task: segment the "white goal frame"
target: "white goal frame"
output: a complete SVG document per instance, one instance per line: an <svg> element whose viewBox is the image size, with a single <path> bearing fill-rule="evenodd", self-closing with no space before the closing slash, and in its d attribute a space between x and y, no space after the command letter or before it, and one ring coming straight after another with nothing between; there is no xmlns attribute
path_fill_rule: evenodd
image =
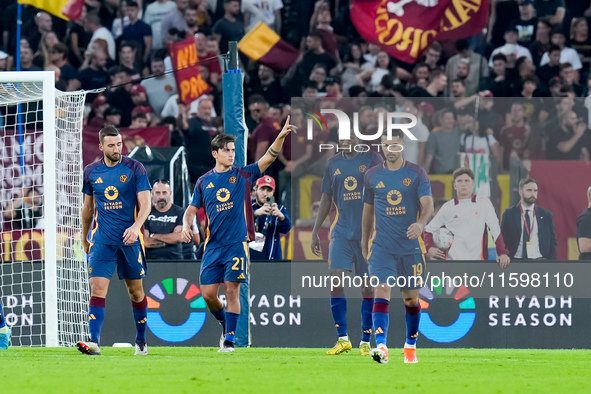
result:
<svg viewBox="0 0 591 394"><path fill-rule="evenodd" d="M44 232L44 258L45 326L45 347L59 347L57 269L57 231L50 231L57 228L56 168L55 160L50 160L56 157L56 139L55 116L56 111L55 76L54 71L26 71L24 72L0 72L0 83L41 83L43 94L43 129L44 153L43 170L44 204L47 208L44 212L44 219L46 223L46 228L51 230ZM25 99L17 100L14 104L24 103L30 101L38 101L38 99Z"/></svg>

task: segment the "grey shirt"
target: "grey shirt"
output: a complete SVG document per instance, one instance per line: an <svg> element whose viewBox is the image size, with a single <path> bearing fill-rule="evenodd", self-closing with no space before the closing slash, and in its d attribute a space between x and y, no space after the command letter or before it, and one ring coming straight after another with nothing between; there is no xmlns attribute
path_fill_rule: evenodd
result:
<svg viewBox="0 0 591 394"><path fill-rule="evenodd" d="M450 132L435 131L430 134L426 145L426 155L433 155L433 160L431 166L431 174L451 174L459 165L459 158L458 154L460 150L460 143L461 131L454 127Z"/></svg>
<svg viewBox="0 0 591 394"><path fill-rule="evenodd" d="M154 113L159 117L168 99L173 95L177 93L175 78L172 74L166 74L163 79L152 78L142 81L141 84L146 90L147 97Z"/></svg>

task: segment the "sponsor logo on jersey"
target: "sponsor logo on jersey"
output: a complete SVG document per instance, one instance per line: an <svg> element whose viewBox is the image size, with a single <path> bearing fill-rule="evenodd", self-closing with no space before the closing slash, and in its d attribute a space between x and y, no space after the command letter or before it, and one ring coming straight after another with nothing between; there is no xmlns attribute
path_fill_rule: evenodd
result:
<svg viewBox="0 0 591 394"><path fill-rule="evenodd" d="M397 205L401 203L402 199L402 195L399 191L395 190L391 190L387 195L387 201L392 205Z"/></svg>
<svg viewBox="0 0 591 394"><path fill-rule="evenodd" d="M358 184L357 180L352 176L350 176L346 178L344 182L344 186L348 191L352 191L356 189Z"/></svg>
<svg viewBox="0 0 591 394"><path fill-rule="evenodd" d="M376 187L376 189L379 188L385 188L385 186L383 182L381 180Z"/></svg>
<svg viewBox="0 0 591 394"><path fill-rule="evenodd" d="M106 188L104 194L107 199L111 201L115 200L118 196L118 192L117 188L113 186L110 186Z"/></svg>
<svg viewBox="0 0 591 394"><path fill-rule="evenodd" d="M334 172L333 176L336 176L341 174L340 170L338 169Z"/></svg>
<svg viewBox="0 0 591 394"><path fill-rule="evenodd" d="M229 190L225 188L220 188L216 193L216 198L217 198L219 202L225 202L229 200L230 198L230 192Z"/></svg>
<svg viewBox="0 0 591 394"><path fill-rule="evenodd" d="M100 177L93 183L98 184L102 184L103 182L102 178Z"/></svg>
<svg viewBox="0 0 591 394"><path fill-rule="evenodd" d="M210 182L206 188L207 189L214 188L214 187L213 183Z"/></svg>

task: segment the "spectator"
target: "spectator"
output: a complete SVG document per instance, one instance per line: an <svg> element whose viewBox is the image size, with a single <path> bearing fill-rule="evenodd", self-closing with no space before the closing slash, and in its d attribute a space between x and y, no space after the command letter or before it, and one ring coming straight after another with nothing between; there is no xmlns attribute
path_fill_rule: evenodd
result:
<svg viewBox="0 0 591 394"><path fill-rule="evenodd" d="M430 72L436 69L440 69L441 67L439 63L441 59L442 53L442 45L438 42L434 42L425 53L423 62L429 67Z"/></svg>
<svg viewBox="0 0 591 394"><path fill-rule="evenodd" d="M88 126L94 128L98 129L102 129L105 125L105 117L106 111L109 107L107 100L104 95L100 95L94 99L91 106L93 115L88 124Z"/></svg>
<svg viewBox="0 0 591 394"><path fill-rule="evenodd" d="M219 53L219 49L214 52L210 52L207 47L208 41L204 33L200 32L196 34L194 38L198 57L200 62L203 62L209 70L210 74L210 79L213 85L217 85L222 73L219 60L217 56ZM217 46L217 41L213 40Z"/></svg>
<svg viewBox="0 0 591 394"><path fill-rule="evenodd" d="M559 75L561 79L563 89L566 86L572 87L572 89L577 97L582 97L584 93L584 87L577 83L577 73L571 64L567 62L568 63L562 63L559 68Z"/></svg>
<svg viewBox="0 0 591 394"><path fill-rule="evenodd" d="M550 33L552 30L552 26L547 19L543 19L538 21L536 31L535 40L530 44L529 49L532 55L532 60L535 65L539 65L542 57L549 49L552 44L550 40Z"/></svg>
<svg viewBox="0 0 591 394"><path fill-rule="evenodd" d="M43 69L33 64L33 59L34 57L32 49L30 47L21 45L20 52L21 59L20 69L23 71L42 71Z"/></svg>
<svg viewBox="0 0 591 394"><path fill-rule="evenodd" d="M272 69L262 64L261 63L258 67L257 77L253 77L247 87L248 94L259 94L264 96L268 101L272 105L289 102L289 98L282 87L280 82Z"/></svg>
<svg viewBox="0 0 591 394"><path fill-rule="evenodd" d="M318 64L313 67L311 74L308 79L310 83L311 82L316 84L317 89L320 94L319 96L323 96L326 95L326 88L325 83L327 75L327 71L323 64Z"/></svg>
<svg viewBox="0 0 591 394"><path fill-rule="evenodd" d="M255 241L249 243L251 260L275 260L283 258L281 247L280 235L289 233L291 226L291 221L285 206L277 204L274 200L273 195L276 189L274 177L265 175L256 181L255 192L255 197L252 201L252 205L254 213Z"/></svg>
<svg viewBox="0 0 591 394"><path fill-rule="evenodd" d="M470 153L476 153L493 155L498 157L500 153L499 148L499 144L492 133L488 133L483 129L489 125L483 122L481 127L481 122L475 120L473 110L469 109L464 112L460 122L459 121L459 126L463 133L460 140L461 142L461 152Z"/></svg>
<svg viewBox="0 0 591 394"><path fill-rule="evenodd" d="M0 50L0 71L9 71L8 68L8 54Z"/></svg>
<svg viewBox="0 0 591 394"><path fill-rule="evenodd" d="M443 93L447 86L447 77L444 71L436 70L432 72L430 78L430 82L425 89L417 86L409 92L409 97L427 97L425 98L443 97ZM435 102L431 102L434 106L439 103ZM439 109L440 105L436 108Z"/></svg>
<svg viewBox="0 0 591 394"><path fill-rule="evenodd" d="M327 70L331 70L337 65L334 59L326 53L322 45L321 37L317 33L313 32L306 37L305 44L307 50L305 54L302 53L293 66L294 70L297 68L298 76L298 80L306 80L315 65L319 64L323 64Z"/></svg>
<svg viewBox="0 0 591 394"><path fill-rule="evenodd" d="M507 59L505 55L502 54L498 54L493 57L493 72L483 84L481 90L490 90L495 97L508 97L512 96L513 88L513 80L510 75L507 75L506 65L507 67Z"/></svg>
<svg viewBox="0 0 591 394"><path fill-rule="evenodd" d="M566 39L563 31L559 28L555 28L551 34L551 43L557 46L561 49L560 60L561 64L567 63L571 64L574 70L579 70L583 67L578 53L573 49L565 46ZM547 51L542 57L540 62L540 66L546 65L549 61L549 55Z"/></svg>
<svg viewBox="0 0 591 394"><path fill-rule="evenodd" d="M63 81L67 87L66 91L73 91L77 90L81 87L81 83L78 77L78 71L68 62L68 48L64 43L59 43L51 47L49 54L51 63L60 68L61 74L61 81Z"/></svg>
<svg viewBox="0 0 591 394"><path fill-rule="evenodd" d="M146 79L141 82L141 86L145 89L149 103L156 115L160 117L167 100L173 95L177 93L175 78L172 74L165 74L164 58L154 56L151 62L151 72L154 77Z"/></svg>
<svg viewBox="0 0 591 394"><path fill-rule="evenodd" d="M479 54L471 50L467 39L456 40L455 47L458 53L450 58L445 67L445 73L449 82L453 81L456 77L459 63L468 61L470 71L466 79L467 95L471 95L471 90L475 93L478 88L480 79L489 77L489 70L486 63L486 59Z"/></svg>
<svg viewBox="0 0 591 394"><path fill-rule="evenodd" d="M131 0L133 1L128 1L126 13L129 18L129 25L124 28L121 36L122 40L137 42L140 49L140 56L144 63L148 63L152 49L152 32L150 26L138 18L139 10L138 2Z"/></svg>
<svg viewBox="0 0 591 394"><path fill-rule="evenodd" d="M529 47L536 37L535 32L538 20L535 16L535 10L533 6L533 0L519 0L519 18L515 19L511 22L510 27L517 30L518 34L518 44L527 48Z"/></svg>
<svg viewBox="0 0 591 394"><path fill-rule="evenodd" d="M130 92L134 106L134 108L139 106L143 107L145 106L149 106L149 104L145 88L142 85L136 84L131 87L131 88ZM150 111L151 113L151 109L150 107Z"/></svg>
<svg viewBox="0 0 591 394"><path fill-rule="evenodd" d="M472 194L474 187L474 172L468 168L459 168L453 172L453 187L457 194L457 197L445 203L429 224L425 228L425 241L428 253L431 258L445 259L445 253L434 246L432 234L444 225L454 236L454 240L448 252L449 260L482 260L488 255L487 230L491 234L496 245L497 255L497 261L502 269L507 267L510 261L501 232L499 221L490 200L485 197Z"/></svg>
<svg viewBox="0 0 591 394"><path fill-rule="evenodd" d="M371 63L369 63L364 59L361 47L357 44L354 43L349 46L347 54L344 57L344 62L338 64L335 73L340 75L342 82L342 89L347 95L350 87L358 84L358 78L361 73L371 67Z"/></svg>
<svg viewBox="0 0 591 394"><path fill-rule="evenodd" d="M426 157L424 165L425 170L431 174L451 174L458 165L458 153L460 150L460 142L461 132L455 125L455 119L454 112L450 109L443 109L439 114L439 122L440 126L438 130L434 131L429 135L426 147Z"/></svg>
<svg viewBox="0 0 591 394"><path fill-rule="evenodd" d="M175 2L170 0L158 0L149 4L146 9L143 17L143 21L148 24L151 28L153 40L153 49L161 49L163 46L163 42L162 23L165 17L176 8Z"/></svg>
<svg viewBox="0 0 591 394"><path fill-rule="evenodd" d="M537 17L541 18L546 17L550 18L549 21L552 25L557 25L562 24L565 14L565 4L564 0L534 0L534 3L537 14Z"/></svg>
<svg viewBox="0 0 591 394"><path fill-rule="evenodd" d="M81 70L78 75L78 79L80 82L80 87L84 90L98 89L99 88L105 87L109 84L110 78L106 68L108 57L107 53L102 50L95 50L89 57L89 66ZM87 102L91 101L96 95L89 95L87 97Z"/></svg>
<svg viewBox="0 0 591 394"><path fill-rule="evenodd" d="M92 45L95 40L99 39L106 40L108 47L108 54L111 59L115 61L116 51L116 47L114 39L110 31L105 27L101 23L99 16L95 12L91 12L86 15L84 23L84 27L85 31L92 33L92 36L88 47L85 53L89 55L92 53Z"/></svg>
<svg viewBox="0 0 591 394"><path fill-rule="evenodd" d="M53 32L53 25L51 16L47 12L43 11L39 11L34 17L34 21L36 29L29 31L26 29L23 30L23 36L26 37L30 44L32 51L36 52L41 41L42 36L44 33Z"/></svg>
<svg viewBox="0 0 591 394"><path fill-rule="evenodd" d="M113 89L110 90L107 95L107 100L111 106L120 110L121 120L121 127L128 127L131 123L131 112L135 106L130 92L132 87L132 70L126 67L120 66L116 66L109 70Z"/></svg>
<svg viewBox="0 0 591 394"><path fill-rule="evenodd" d="M199 31L198 18L198 12L197 8L190 5L185 11L184 18L187 25L185 32L186 37L193 37Z"/></svg>
<svg viewBox="0 0 591 394"><path fill-rule="evenodd" d="M425 152L427 141L430 135L429 130L422 121L423 115L423 111L416 106L413 100L406 100L404 106L404 112L414 115L417 119L417 124L408 130L417 138L417 141L412 140L408 140L405 142L403 154L404 159L412 163L417 164L422 167L425 159Z"/></svg>
<svg viewBox="0 0 591 394"><path fill-rule="evenodd" d="M560 118L560 128L551 130L547 147L547 153L546 158L549 160L589 160L587 124L578 118L577 114L573 110L568 110Z"/></svg>
<svg viewBox="0 0 591 394"><path fill-rule="evenodd" d="M149 122L147 117L145 113L141 112L137 112L132 115L132 120L131 124L129 128L132 129L141 129L146 128L149 126Z"/></svg>
<svg viewBox="0 0 591 394"><path fill-rule="evenodd" d="M552 45L547 52L549 60L546 64L538 68L536 73L540 80L541 81L546 84L549 84L552 78L559 76L560 66L560 62L561 48L555 45Z"/></svg>
<svg viewBox="0 0 591 394"><path fill-rule="evenodd" d="M493 66L492 62L492 58L498 53L502 53L506 55L514 53L516 48L516 59L523 57L533 60L531 54L528 48L522 46L517 43L518 39L518 30L514 27L509 27L505 32L504 37L505 41L504 45L497 48L493 51L490 57L489 63L489 67Z"/></svg>
<svg viewBox="0 0 591 394"><path fill-rule="evenodd" d="M329 55L339 62L340 62L340 58L338 50L338 36L334 33L334 29L331 25L332 21L331 9L329 4L325 2L317 2L315 6L315 11L310 20L310 31L316 31L321 37L323 47Z"/></svg>
<svg viewBox="0 0 591 394"><path fill-rule="evenodd" d="M380 51L377 56L377 58L373 68L364 72L359 75L358 80L361 83L365 83L367 92L377 91L384 75L389 75L393 78L396 78L396 73L397 67L393 58L384 51ZM399 83L399 79L395 79L395 83Z"/></svg>
<svg viewBox="0 0 591 394"><path fill-rule="evenodd" d="M589 187L587 191L588 206L579 216L576 223L577 227L577 243L580 255L579 256L579 260L591 260L591 187Z"/></svg>
<svg viewBox="0 0 591 394"><path fill-rule="evenodd" d="M42 195L37 188L32 187L27 190L23 189L21 196L14 199L6 208L3 213L5 221L9 222L13 230L40 228L44 228L43 219L43 204Z"/></svg>
<svg viewBox="0 0 591 394"><path fill-rule="evenodd" d="M139 80L141 77L142 68L141 64L137 60L137 49L136 42L127 41L123 41L120 46L119 51L119 65L132 71L132 75L131 76L132 80Z"/></svg>
<svg viewBox="0 0 591 394"><path fill-rule="evenodd" d="M508 170L511 157L516 157L522 160L527 159L531 159L531 153L527 148L529 139L531 132L531 127L526 121L526 110L523 102L516 102L511 105L510 114L511 124L502 128L500 132L500 143L503 148L503 169Z"/></svg>
<svg viewBox="0 0 591 394"><path fill-rule="evenodd" d="M530 99L534 97L539 84L539 80L535 75L531 74L531 75L527 76L522 79L523 87L522 91L516 96Z"/></svg>
<svg viewBox="0 0 591 394"><path fill-rule="evenodd" d="M585 62L588 63L591 56L591 37L589 34L589 28L587 20L582 17L577 18L573 18L571 23L570 36L569 40L567 41L567 45L577 51L582 59L586 59Z"/></svg>
<svg viewBox="0 0 591 394"><path fill-rule="evenodd" d="M281 9L283 9L283 4L282 0L242 0L242 11L244 14L244 24L246 32L250 31L258 22L262 22L266 24L278 34L281 34L282 21L281 14Z"/></svg>
<svg viewBox="0 0 591 394"><path fill-rule="evenodd" d="M150 214L144 225L143 235L144 239L144 245L146 249L146 258L150 260L155 259L159 259L176 260L183 259L183 246L181 234L183 222L184 209L172 203L172 191L168 181L158 180L154 184L151 193L152 206Z"/></svg>
<svg viewBox="0 0 591 394"><path fill-rule="evenodd" d="M222 53L226 53L228 50L228 43L231 41L240 41L244 35L244 25L240 17L241 16L240 7L240 2L237 0L224 0L224 8L225 12L224 17L217 21L214 25L212 31L214 36L218 42Z"/></svg>
<svg viewBox="0 0 591 394"><path fill-rule="evenodd" d="M104 113L105 120L104 122L104 126L111 125L116 127L120 127L121 123L121 111L118 109L114 107L108 107Z"/></svg>
<svg viewBox="0 0 591 394"><path fill-rule="evenodd" d="M410 80L408 81L407 86L409 89L415 86L420 86L425 88L428 84L430 72L430 67L425 63L417 63L413 69ZM423 87L420 83L424 83Z"/></svg>
<svg viewBox="0 0 591 394"><path fill-rule="evenodd" d="M248 152L249 154L248 163L254 163L263 156L275 138L281 128L269 115L269 105L265 99L259 95L255 95L250 98L249 103L249 108L253 119L259 123L252 133L248 141ZM272 171L271 176L277 175L278 171L273 164L267 171Z"/></svg>
<svg viewBox="0 0 591 394"><path fill-rule="evenodd" d="M76 20L71 21L66 33L66 42L70 51L70 55L69 60L73 67L78 68L84 63L84 53L91 39L91 35L84 30L84 22L86 15L86 7L83 7L80 17Z"/></svg>
<svg viewBox="0 0 591 394"><path fill-rule="evenodd" d="M552 214L549 210L536 205L538 193L538 185L534 179L526 178L519 181L519 189L520 203L506 209L502 217L501 232L510 256L514 259L530 260L539 259L556 260L557 241Z"/></svg>
<svg viewBox="0 0 591 394"><path fill-rule="evenodd" d="M42 34L41 39L37 48L37 51L33 60L34 64L40 67L44 67L52 63L51 62L49 52L52 47L60 42L55 32L47 32Z"/></svg>
<svg viewBox="0 0 591 394"><path fill-rule="evenodd" d="M180 32L184 32L187 27L186 22L184 18L184 13L189 4L189 0L175 0L176 8L168 13L163 19L161 25L161 35L163 42L163 47L167 48L168 44L175 42L171 41L167 38L169 31L173 28Z"/></svg>
<svg viewBox="0 0 591 394"><path fill-rule="evenodd" d="M215 164L215 160L211 153L211 141L215 136L217 131L212 122L212 111L213 105L211 99L205 98L199 101L199 103L196 116L186 120L186 106L182 105L184 120L182 130L184 134L185 143L185 147L187 151L187 162L189 171L190 179L192 183L196 182L199 177L209 171Z"/></svg>
<svg viewBox="0 0 591 394"><path fill-rule="evenodd" d="M479 80L472 81L468 79L470 72L470 64L468 63L468 59L464 58L459 61L455 77L451 82L451 87L450 92L452 97L463 97L472 95L478 92ZM461 94L459 95L454 94L453 89L453 81L460 81L463 88Z"/></svg>
<svg viewBox="0 0 591 394"><path fill-rule="evenodd" d="M118 8L117 6L116 15L117 17L113 21L111 27L111 32L115 40L118 40L121 36L125 27L129 26L130 22L130 19L127 12L128 2L127 0L120 0Z"/></svg>

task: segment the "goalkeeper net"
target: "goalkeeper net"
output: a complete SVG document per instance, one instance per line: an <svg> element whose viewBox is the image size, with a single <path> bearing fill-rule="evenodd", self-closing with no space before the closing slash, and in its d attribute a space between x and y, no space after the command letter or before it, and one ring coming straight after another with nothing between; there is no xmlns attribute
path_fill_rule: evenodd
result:
<svg viewBox="0 0 591 394"><path fill-rule="evenodd" d="M82 132L85 92L62 92L55 90L53 72L1 72L0 78L0 197L0 299L3 305L7 324L13 328L12 346L71 346L84 337L87 330L87 309L89 298L87 269L80 237L81 231L80 213L83 201L82 192Z"/></svg>

